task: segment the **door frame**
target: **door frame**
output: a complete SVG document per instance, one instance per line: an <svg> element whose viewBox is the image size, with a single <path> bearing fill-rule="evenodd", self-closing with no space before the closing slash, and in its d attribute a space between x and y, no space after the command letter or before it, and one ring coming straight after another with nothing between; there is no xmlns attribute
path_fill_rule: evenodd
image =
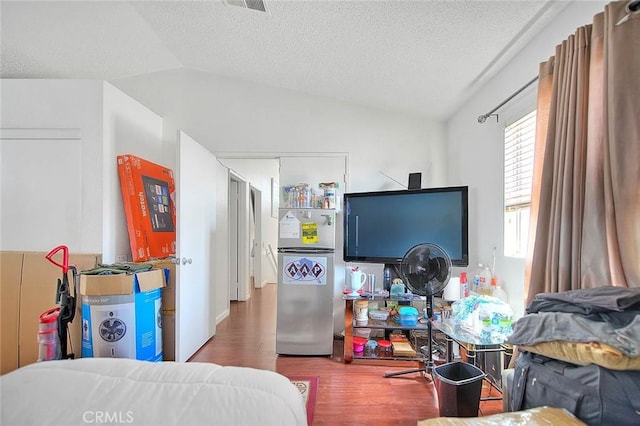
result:
<svg viewBox="0 0 640 426"><path fill-rule="evenodd" d="M229 238L230 242L229 265L230 277L229 284L229 294L230 300L245 301L250 298L250 282L249 271L250 253L249 230L249 185L246 179L235 171L229 170Z"/></svg>
<svg viewBox="0 0 640 426"><path fill-rule="evenodd" d="M254 212L254 236L253 241L249 241L250 249L254 255L250 259L253 263L254 288L262 288L264 284L262 280L262 254L263 250L262 233L262 191L258 188L250 184L250 193L252 196L254 201L253 206Z"/></svg>
<svg viewBox="0 0 640 426"><path fill-rule="evenodd" d="M251 159L280 160L285 157L306 157L310 158L315 157L339 157L343 159L344 163L344 184L343 192L347 192L350 179L350 161L348 152L247 152L217 151L216 156L219 160L232 159ZM231 255L234 244L233 239L233 231L231 226L233 218L230 207L229 216L229 264L230 280L229 287L230 291L236 292L235 287L232 289L231 281L234 273L232 268L236 267ZM233 179L238 182L248 182L245 178L229 166L229 194L231 191L231 184ZM263 216L259 222L256 215L256 234L258 234L258 226L262 227L266 218ZM245 207L247 226L249 218L248 213L248 189ZM245 253L249 254L251 246L248 240L248 227L245 240L248 249ZM256 277L256 286L264 286L268 281L262 282ZM247 300L240 297L234 298L230 293L229 300ZM262 274L262 266L258 267L256 263L256 272ZM245 283L249 281L249 271L247 266ZM260 248L262 253L262 244L271 243L270 241L262 241ZM275 278L277 282L278 271L276 266ZM276 249L277 242L274 241L272 249ZM261 213L263 210L256 205L256 209ZM232 202L230 194L229 201L231 207ZM262 263L262 255L258 261ZM243 282L239 277L238 282ZM262 239L262 231L259 234ZM251 296L249 291L247 297Z"/></svg>

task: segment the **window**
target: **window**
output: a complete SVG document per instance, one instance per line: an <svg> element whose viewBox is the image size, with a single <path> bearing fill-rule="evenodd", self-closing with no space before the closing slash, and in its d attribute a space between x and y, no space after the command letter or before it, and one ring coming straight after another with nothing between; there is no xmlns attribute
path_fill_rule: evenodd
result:
<svg viewBox="0 0 640 426"><path fill-rule="evenodd" d="M525 257L527 249L532 183L534 149L536 118L536 111L533 111L505 128L504 136L504 244L505 256L518 257Z"/></svg>

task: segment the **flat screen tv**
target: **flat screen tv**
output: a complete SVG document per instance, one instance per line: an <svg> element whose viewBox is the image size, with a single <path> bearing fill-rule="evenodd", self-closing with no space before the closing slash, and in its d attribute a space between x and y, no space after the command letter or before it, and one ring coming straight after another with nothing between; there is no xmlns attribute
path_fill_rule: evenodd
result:
<svg viewBox="0 0 640 426"><path fill-rule="evenodd" d="M454 266L468 266L468 186L412 190L348 193L344 194L344 261L370 263L399 264L407 251L416 244L425 243L435 243L447 252Z"/></svg>

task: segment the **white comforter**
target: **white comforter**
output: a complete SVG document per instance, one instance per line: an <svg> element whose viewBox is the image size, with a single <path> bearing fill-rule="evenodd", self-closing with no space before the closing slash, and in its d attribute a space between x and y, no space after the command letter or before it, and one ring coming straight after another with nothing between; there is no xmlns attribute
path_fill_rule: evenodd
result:
<svg viewBox="0 0 640 426"><path fill-rule="evenodd" d="M286 377L274 372L242 367L226 367L205 363L178 363L168 362L154 363L124 359L100 358L82 358L84 359L44 362L30 365L0 377L1 406L0 425L82 425L93 424L172 425L188 426L211 425L306 425L306 412L301 394Z"/></svg>

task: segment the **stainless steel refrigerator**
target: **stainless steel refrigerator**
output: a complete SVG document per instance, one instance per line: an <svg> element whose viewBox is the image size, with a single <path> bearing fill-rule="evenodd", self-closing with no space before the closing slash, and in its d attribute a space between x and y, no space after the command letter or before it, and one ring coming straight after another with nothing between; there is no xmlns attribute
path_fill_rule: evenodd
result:
<svg viewBox="0 0 640 426"><path fill-rule="evenodd" d="M277 321L276 332L276 353L286 355L331 355L333 351L333 330L334 258L336 239L336 212L332 209L285 209L279 209L278 244Z"/></svg>

